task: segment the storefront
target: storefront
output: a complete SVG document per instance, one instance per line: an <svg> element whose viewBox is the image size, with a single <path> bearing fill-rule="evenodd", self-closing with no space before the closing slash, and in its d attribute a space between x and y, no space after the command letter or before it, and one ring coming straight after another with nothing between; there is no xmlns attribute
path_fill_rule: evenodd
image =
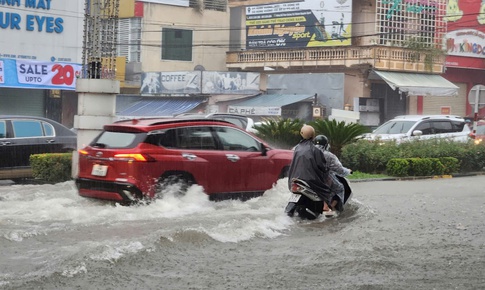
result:
<svg viewBox="0 0 485 290"><path fill-rule="evenodd" d="M72 119L62 120L64 116L62 103L65 93L75 90L76 79L79 75L83 34L84 4L83 1L78 1L74 4L66 1L23 1L0 1L0 23L5 24L0 26L0 114L8 114L29 115L47 117L63 123L72 123ZM62 11L61 15L55 11Z"/></svg>
<svg viewBox="0 0 485 290"><path fill-rule="evenodd" d="M459 87L459 94L460 106L457 105L445 106L444 110L450 113L470 117L472 118L476 112L481 119L485 117L485 109L482 108L475 112L474 107L470 104L469 97L470 92L475 85L485 85L485 16L483 12L485 9L485 2L477 0L473 1L463 0L458 0L449 2L449 12L446 18L448 24L446 38L446 71L443 75L446 79L452 82Z"/></svg>

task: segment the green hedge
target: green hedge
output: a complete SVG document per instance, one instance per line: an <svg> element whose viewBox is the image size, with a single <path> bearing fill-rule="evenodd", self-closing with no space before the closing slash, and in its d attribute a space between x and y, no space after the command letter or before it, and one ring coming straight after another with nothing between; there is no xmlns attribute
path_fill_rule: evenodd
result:
<svg viewBox="0 0 485 290"><path fill-rule="evenodd" d="M33 177L39 179L52 183L67 181L72 179L72 175L71 171L72 165L72 153L48 153L44 154L34 154L30 156L30 164L32 168Z"/></svg>
<svg viewBox="0 0 485 290"><path fill-rule="evenodd" d="M390 160L396 158L438 158L445 168L444 174L449 174L453 172L470 172L483 170L485 166L485 144L475 144L471 141L466 143L454 142L436 139L437 140L421 140L397 144L394 142L384 142L360 140L357 142L344 146L340 160L343 165L355 171L359 171L369 173L387 173L387 165ZM459 160L456 164L454 159ZM421 169L417 169L419 174ZM395 174L403 174L398 172Z"/></svg>
<svg viewBox="0 0 485 290"><path fill-rule="evenodd" d="M387 164L386 170L388 175L395 176L428 176L450 174L454 172L458 172L459 168L459 163L458 159L451 157L444 157L442 158L397 158L389 160Z"/></svg>

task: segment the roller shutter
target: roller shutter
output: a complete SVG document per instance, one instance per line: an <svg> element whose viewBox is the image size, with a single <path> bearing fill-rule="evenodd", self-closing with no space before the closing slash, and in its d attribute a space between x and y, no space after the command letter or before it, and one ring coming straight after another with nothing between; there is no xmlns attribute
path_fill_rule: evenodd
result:
<svg viewBox="0 0 485 290"><path fill-rule="evenodd" d="M423 99L423 114L427 115L432 114L441 114L441 107L451 107L451 115L466 116L466 107L467 101L466 88L466 84L462 83L455 83L455 85L459 87L458 92L458 96L454 97L443 97L425 96Z"/></svg>
<svg viewBox="0 0 485 290"><path fill-rule="evenodd" d="M0 114L3 115L9 114L10 115L25 115L45 117L45 90L25 89L4 88L0 88Z"/></svg>

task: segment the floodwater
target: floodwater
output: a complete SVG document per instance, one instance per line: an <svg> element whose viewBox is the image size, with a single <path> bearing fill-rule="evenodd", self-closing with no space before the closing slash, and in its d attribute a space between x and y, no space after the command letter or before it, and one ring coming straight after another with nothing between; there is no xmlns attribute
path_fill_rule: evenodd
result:
<svg viewBox="0 0 485 290"><path fill-rule="evenodd" d="M350 182L354 192L353 199L341 216L309 222L289 218L282 213L289 195L284 179L262 196L245 202L237 201L211 202L199 187L193 186L184 197L178 198L167 192L164 197L149 205L128 207L78 197L73 181L51 185L0 185L0 289L305 289L485 289L485 176L406 181Z"/></svg>

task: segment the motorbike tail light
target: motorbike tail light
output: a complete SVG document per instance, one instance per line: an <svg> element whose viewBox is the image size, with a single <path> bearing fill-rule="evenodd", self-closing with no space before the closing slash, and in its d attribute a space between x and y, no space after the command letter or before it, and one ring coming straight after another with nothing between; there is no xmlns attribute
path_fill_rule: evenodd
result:
<svg viewBox="0 0 485 290"><path fill-rule="evenodd" d="M115 154L114 157L115 158L125 161L130 161L147 162L151 162L155 161L155 158L147 154L133 153L122 153L118 154Z"/></svg>
<svg viewBox="0 0 485 290"><path fill-rule="evenodd" d="M292 183L291 187L291 191L294 192L299 192L301 188L300 187L298 184L294 183Z"/></svg>
<svg viewBox="0 0 485 290"><path fill-rule="evenodd" d="M77 151L79 152L78 153L81 155L88 155L88 152L85 150L81 149Z"/></svg>

